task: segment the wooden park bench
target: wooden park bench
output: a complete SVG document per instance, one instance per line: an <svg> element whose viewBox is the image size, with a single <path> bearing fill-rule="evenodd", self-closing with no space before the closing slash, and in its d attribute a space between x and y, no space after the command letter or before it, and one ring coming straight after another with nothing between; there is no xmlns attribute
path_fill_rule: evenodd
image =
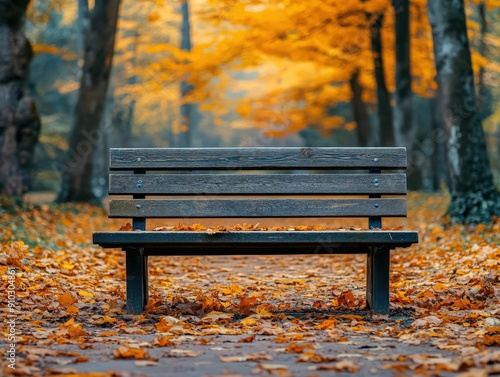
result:
<svg viewBox="0 0 500 377"><path fill-rule="evenodd" d="M110 195L128 195L110 202L109 216L113 218L132 218L132 231L94 232L93 242L107 248L122 248L126 253L127 299L127 312L137 314L143 311L148 299L148 257L158 255L177 256L198 255L331 254L367 254L366 304L368 309L375 313L385 314L389 313L389 278L390 250L399 247L407 247L419 241L417 231L382 230L382 217L406 217L406 149L401 147L387 148L364 148L346 147L306 148L294 147L290 148L186 148L110 149ZM177 231L146 231L146 220L154 218L303 218L338 217L345 218L364 217L368 219L368 230L288 231L235 231L218 233ZM282 174L262 174L266 170L278 171ZM239 174L249 170L259 171Z"/></svg>

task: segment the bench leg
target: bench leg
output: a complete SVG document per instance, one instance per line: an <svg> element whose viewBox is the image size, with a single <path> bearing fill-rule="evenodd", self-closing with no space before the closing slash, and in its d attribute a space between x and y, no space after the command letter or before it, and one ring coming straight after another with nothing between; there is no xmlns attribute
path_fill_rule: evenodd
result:
<svg viewBox="0 0 500 377"><path fill-rule="evenodd" d="M148 278L147 257L144 252L144 248L132 248L130 249L126 249L126 261L127 293L127 312L130 314L141 314L144 310L145 305L147 304L148 294Z"/></svg>
<svg viewBox="0 0 500 377"><path fill-rule="evenodd" d="M367 275L366 294L367 306L370 311L375 314L389 314L389 276L390 254L390 249L383 247L379 248L371 247L367 259Z"/></svg>

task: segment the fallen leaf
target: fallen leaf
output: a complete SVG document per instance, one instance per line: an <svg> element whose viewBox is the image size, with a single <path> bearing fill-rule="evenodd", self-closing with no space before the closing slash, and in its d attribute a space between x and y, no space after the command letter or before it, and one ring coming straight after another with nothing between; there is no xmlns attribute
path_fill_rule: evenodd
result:
<svg viewBox="0 0 500 377"><path fill-rule="evenodd" d="M124 346L120 346L119 348L115 349L114 354L114 359L145 359L149 357L147 351L144 350L139 348L132 348Z"/></svg>

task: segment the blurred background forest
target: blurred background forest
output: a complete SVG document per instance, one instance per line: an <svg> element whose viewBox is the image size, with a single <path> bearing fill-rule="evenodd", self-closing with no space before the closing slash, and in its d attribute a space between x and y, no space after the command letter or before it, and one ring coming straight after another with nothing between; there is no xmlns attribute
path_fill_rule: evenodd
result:
<svg viewBox="0 0 500 377"><path fill-rule="evenodd" d="M124 0L114 2L119 9L110 82L106 93L102 119L88 139L97 140L92 169L92 190L98 198L107 194L107 156L109 147L256 146L407 146L409 155L409 189L432 191L442 189L446 177L442 135L438 121L437 90L432 33L426 1L357 0L353 1L211 0L162 1L158 0ZM24 32L32 44L34 53L30 68L29 89L41 119L40 139L35 152L33 191L58 191L61 183L61 172L75 116L86 48L85 29L92 20L88 14L96 11L93 1L37 0L29 4ZM478 110L485 134L495 185L500 186L500 89L498 85L500 73L500 1L465 0L465 7Z"/></svg>

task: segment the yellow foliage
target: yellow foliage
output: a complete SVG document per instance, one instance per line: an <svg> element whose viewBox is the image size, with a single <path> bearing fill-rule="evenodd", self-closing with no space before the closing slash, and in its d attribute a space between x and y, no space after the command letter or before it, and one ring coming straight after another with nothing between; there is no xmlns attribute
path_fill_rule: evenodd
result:
<svg viewBox="0 0 500 377"><path fill-rule="evenodd" d="M60 53L60 49L57 47L52 45L40 44L34 44L33 47L33 52L36 54L44 53L49 54L58 54Z"/></svg>

